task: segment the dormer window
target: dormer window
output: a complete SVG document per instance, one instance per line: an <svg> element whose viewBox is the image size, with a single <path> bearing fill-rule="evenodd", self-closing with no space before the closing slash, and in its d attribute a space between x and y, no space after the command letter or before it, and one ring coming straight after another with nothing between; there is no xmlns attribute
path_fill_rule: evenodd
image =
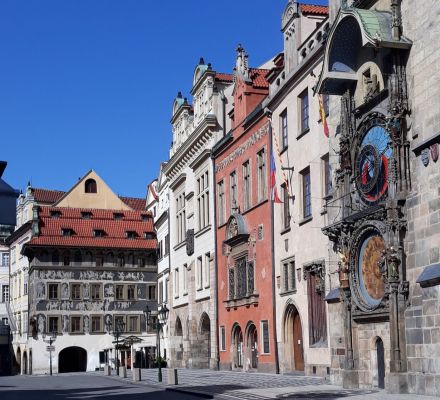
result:
<svg viewBox="0 0 440 400"><path fill-rule="evenodd" d="M143 221L147 221L149 219L149 215L147 214L141 214L141 220Z"/></svg>
<svg viewBox="0 0 440 400"><path fill-rule="evenodd" d="M105 235L105 231L101 229L94 229L93 233L94 235L94 237L104 237Z"/></svg>
<svg viewBox="0 0 440 400"><path fill-rule="evenodd" d="M124 214L122 213L114 213L113 216L114 220L122 220L124 216Z"/></svg>
<svg viewBox="0 0 440 400"><path fill-rule="evenodd" d="M50 211L50 215L52 219L53 218L55 219L60 218L61 214L61 212L59 211Z"/></svg>
<svg viewBox="0 0 440 400"><path fill-rule="evenodd" d="M62 236L72 236L74 232L73 233L73 229L69 228L62 228Z"/></svg>
<svg viewBox="0 0 440 400"><path fill-rule="evenodd" d="M136 231L126 231L126 237L129 239L134 239L138 236L137 235Z"/></svg>
<svg viewBox="0 0 440 400"><path fill-rule="evenodd" d="M154 233L148 232L144 232L144 238L148 240L153 240L155 237Z"/></svg>
<svg viewBox="0 0 440 400"><path fill-rule="evenodd" d="M97 193L97 185L95 180L93 179L87 179L85 182L85 193Z"/></svg>
<svg viewBox="0 0 440 400"><path fill-rule="evenodd" d="M90 212L81 212L81 218L84 219L91 219L92 217L92 213Z"/></svg>

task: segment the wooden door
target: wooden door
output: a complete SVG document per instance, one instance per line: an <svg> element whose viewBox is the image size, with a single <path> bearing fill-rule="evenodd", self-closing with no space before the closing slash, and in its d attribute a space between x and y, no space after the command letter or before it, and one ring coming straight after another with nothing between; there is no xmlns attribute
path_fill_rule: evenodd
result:
<svg viewBox="0 0 440 400"><path fill-rule="evenodd" d="M384 350L384 346L383 341L379 338L376 343L377 349L377 356L378 378L378 387L384 389L385 387L385 369Z"/></svg>
<svg viewBox="0 0 440 400"><path fill-rule="evenodd" d="M303 345L302 328L300 318L298 313L295 313L293 320L293 349L294 355L295 371L304 371Z"/></svg>

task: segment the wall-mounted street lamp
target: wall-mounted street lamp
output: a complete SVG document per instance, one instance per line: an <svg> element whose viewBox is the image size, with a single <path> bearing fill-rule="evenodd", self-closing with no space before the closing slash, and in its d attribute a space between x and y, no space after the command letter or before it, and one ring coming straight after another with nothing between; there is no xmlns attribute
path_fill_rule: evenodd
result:
<svg viewBox="0 0 440 400"><path fill-rule="evenodd" d="M144 311L144 314L146 322L147 332L149 327L152 329L156 329L157 335L156 340L157 344L156 349L157 347L157 354L156 358L158 362L158 381L162 383L162 370L161 365L162 363L160 347L160 332L163 326L165 325L168 318L169 310L164 303L163 305L159 306L158 313L158 318L153 321L151 317L152 313L150 309L147 305Z"/></svg>

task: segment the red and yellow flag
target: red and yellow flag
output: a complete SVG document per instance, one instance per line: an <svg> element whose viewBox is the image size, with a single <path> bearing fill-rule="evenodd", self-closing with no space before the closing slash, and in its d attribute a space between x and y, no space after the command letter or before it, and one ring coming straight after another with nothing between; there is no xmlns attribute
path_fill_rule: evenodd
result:
<svg viewBox="0 0 440 400"><path fill-rule="evenodd" d="M325 112L323 100L323 96L320 94L318 98L319 98L319 104L321 120L323 125L324 133L327 138L329 137L329 130L326 118L326 114Z"/></svg>

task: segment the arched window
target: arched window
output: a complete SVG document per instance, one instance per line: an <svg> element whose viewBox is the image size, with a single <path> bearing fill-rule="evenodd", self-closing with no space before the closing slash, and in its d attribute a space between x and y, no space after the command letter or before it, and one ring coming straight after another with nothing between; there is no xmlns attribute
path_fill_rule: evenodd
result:
<svg viewBox="0 0 440 400"><path fill-rule="evenodd" d="M97 185L95 180L93 179L87 179L85 182L85 193L97 193Z"/></svg>

